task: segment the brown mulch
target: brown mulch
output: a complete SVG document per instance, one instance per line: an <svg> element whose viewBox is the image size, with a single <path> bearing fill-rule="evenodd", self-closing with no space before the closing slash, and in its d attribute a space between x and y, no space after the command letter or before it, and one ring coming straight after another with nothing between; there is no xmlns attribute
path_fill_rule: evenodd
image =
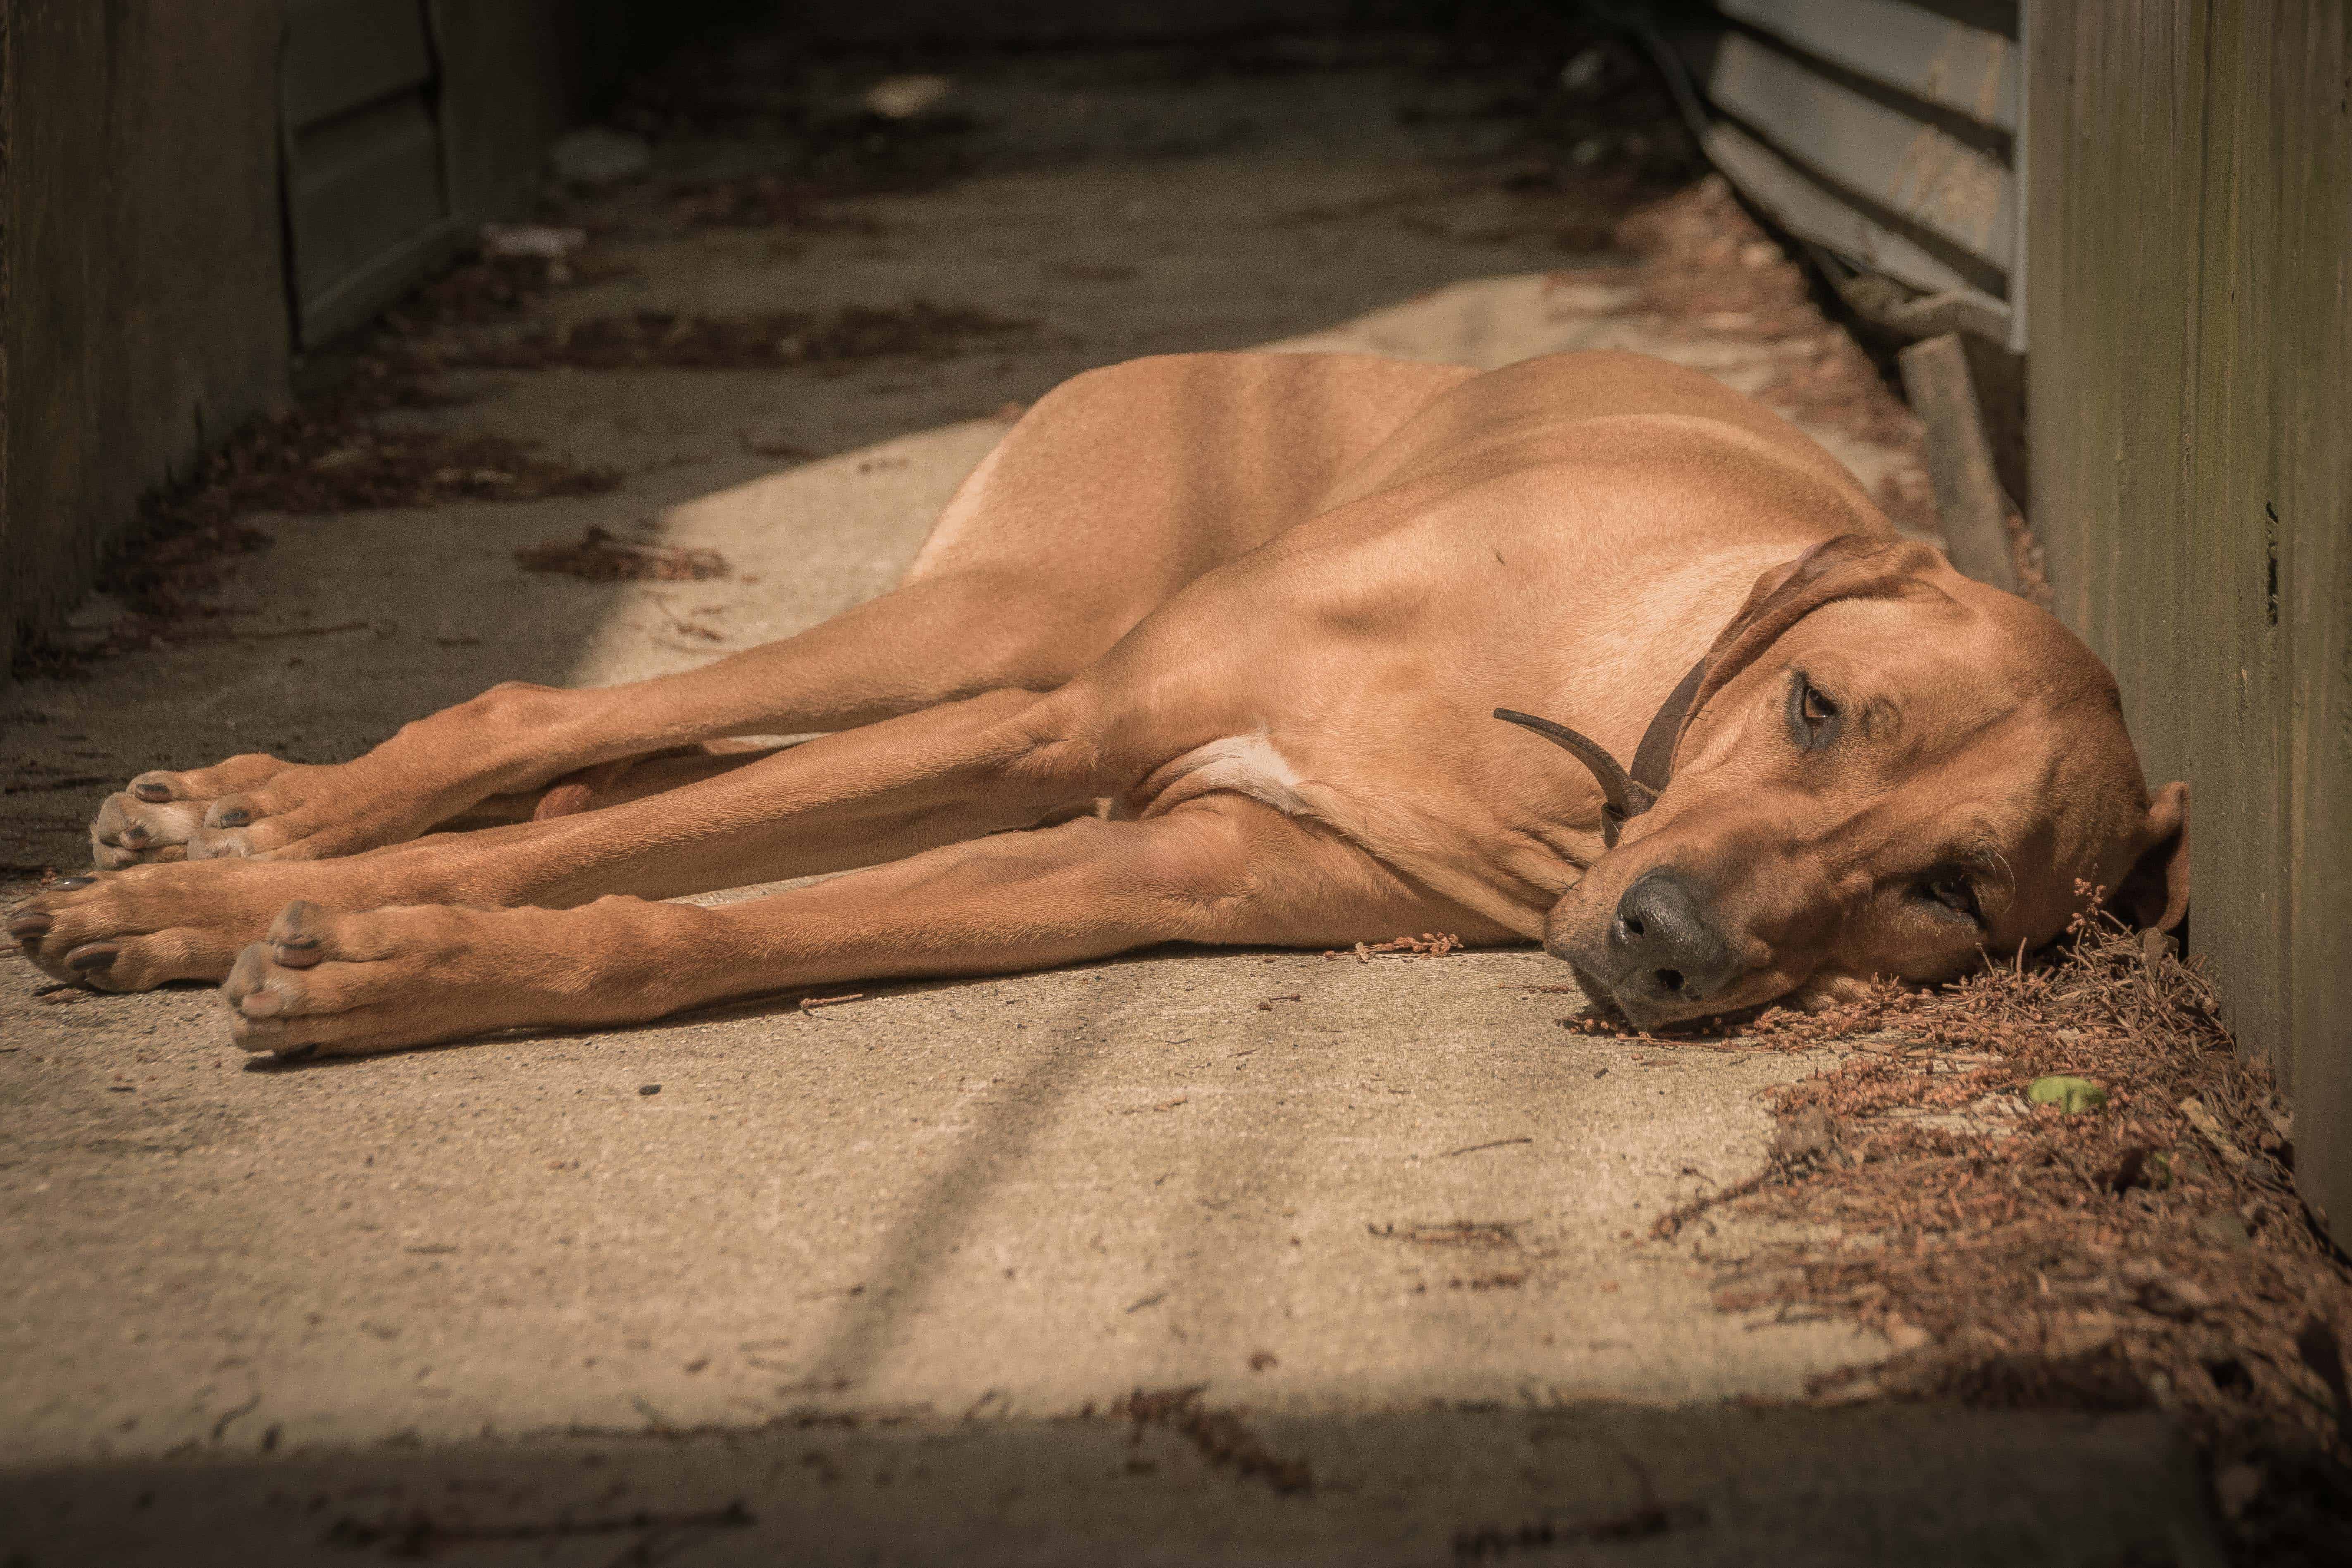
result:
<svg viewBox="0 0 2352 1568"><path fill-rule="evenodd" d="M702 581L728 576L732 567L723 555L715 551L623 541L600 526L589 525L579 541L551 542L517 550L516 561L527 570L575 576L593 581Z"/></svg>
<svg viewBox="0 0 2352 1568"><path fill-rule="evenodd" d="M1785 344L1792 350L1780 380L1759 395L1790 416L1834 428L1855 438L1916 452L1921 437L1920 424L1848 333L1822 315L1800 267L1749 217L1721 174L1711 174L1695 184L1637 208L1615 226L1613 243L1640 258L1633 275L1639 310L1659 331L1693 340L1729 338ZM1622 282L1622 270L1591 274L1598 281Z"/></svg>
<svg viewBox="0 0 2352 1568"><path fill-rule="evenodd" d="M971 309L915 301L901 307L883 309L855 307L823 315L784 310L730 317L709 317L650 310L587 319L506 340L451 344L428 353L437 364L532 369L559 365L593 369L649 368L727 369L803 365L834 366L886 356L940 357L959 352L973 338L999 339L1028 332L1035 324Z"/></svg>
<svg viewBox="0 0 2352 1568"><path fill-rule="evenodd" d="M583 467L539 455L525 442L478 433L387 430L359 422L320 421L316 425L275 432L293 438L260 454L262 460L230 466L225 500L243 510L313 513L438 505L459 500L524 500L599 494L614 489L621 477L612 469ZM232 447L232 452L251 460L256 449Z"/></svg>
<svg viewBox="0 0 2352 1568"><path fill-rule="evenodd" d="M2025 520L2012 507L2004 510L2004 520L2019 584L2019 595L2045 610L2053 607L2053 590L2047 575L2044 551Z"/></svg>
<svg viewBox="0 0 2352 1568"><path fill-rule="evenodd" d="M436 406L434 397L383 360L370 359L345 386L284 415L248 425L208 457L186 481L149 493L131 539L100 576L99 589L121 600L127 613L103 640L73 652L37 647L20 660L29 668L63 672L81 658L191 636L194 624L217 615L203 599L224 581L236 556L268 548L269 536L245 521L259 511L309 514L445 504L456 500L520 500L604 493L619 483L619 473L549 458L530 445L494 436L384 428L380 418L394 411Z"/></svg>
<svg viewBox="0 0 2352 1568"><path fill-rule="evenodd" d="M520 318L544 301L551 293L630 275L633 268L590 249L561 258L529 256L479 256L461 263L419 287L385 311L381 328L393 340L421 340L449 330L489 325Z"/></svg>
<svg viewBox="0 0 2352 1568"><path fill-rule="evenodd" d="M2323 1562L2316 1542L2352 1541L2352 1405L2343 1350L2352 1342L2352 1265L2329 1243L2293 1190L2293 1124L2265 1068L2240 1058L2201 972L2160 938L2147 940L2095 915L2053 962L2015 962L1937 991L1884 986L1865 1000L1810 1016L1773 1008L1747 1026L1769 1044L1847 1047L1845 1060L1769 1093L1780 1130L1769 1168L1660 1218L1652 1234L1666 1239L1719 1208L1800 1227L1804 1238L1769 1243L1730 1263L1717 1301L1724 1310L1843 1314L1886 1333L1899 1352L1890 1362L1816 1379L1818 1397L1949 1398L1985 1405L2168 1409L2200 1444L2236 1555L2246 1563ZM2026 1099L2034 1081L2061 1074L2098 1083L2105 1102L2072 1114Z"/></svg>
<svg viewBox="0 0 2352 1568"><path fill-rule="evenodd" d="M1112 1407L1111 1414L1132 1421L1138 1444L1146 1426L1157 1426L1171 1430L1191 1443L1210 1465L1232 1470L1238 1478L1261 1481L1278 1495L1303 1495L1315 1489L1311 1467L1307 1459L1275 1454L1246 1423L1247 1407L1215 1408L1203 1405L1200 1397L1206 1384L1150 1392L1139 1388Z"/></svg>
<svg viewBox="0 0 2352 1568"><path fill-rule="evenodd" d="M841 193L836 184L776 173L760 173L732 178L678 183L669 189L666 215L670 224L688 229L716 227L774 229L877 236L882 232L882 224L869 216L839 212L829 204Z"/></svg>
<svg viewBox="0 0 2352 1568"><path fill-rule="evenodd" d="M1371 963L1376 956L1391 954L1404 956L1442 957L1465 950L1465 945L1462 939L1451 933L1425 932L1417 937L1406 936L1377 943L1358 942L1351 950L1326 950L1322 955L1328 961L1351 955L1362 963Z"/></svg>
<svg viewBox="0 0 2352 1568"><path fill-rule="evenodd" d="M1874 491L1873 500L1898 528L1916 533L1941 534L1943 524L1928 476L1919 468L1897 468L1885 475Z"/></svg>

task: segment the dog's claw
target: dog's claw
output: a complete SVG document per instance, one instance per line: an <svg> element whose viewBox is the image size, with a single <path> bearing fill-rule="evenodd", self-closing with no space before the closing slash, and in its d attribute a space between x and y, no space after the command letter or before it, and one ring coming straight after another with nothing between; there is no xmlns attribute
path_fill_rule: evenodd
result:
<svg viewBox="0 0 2352 1568"><path fill-rule="evenodd" d="M110 941L85 944L69 952L65 961L68 968L82 973L100 973L111 967L119 954L120 948Z"/></svg>

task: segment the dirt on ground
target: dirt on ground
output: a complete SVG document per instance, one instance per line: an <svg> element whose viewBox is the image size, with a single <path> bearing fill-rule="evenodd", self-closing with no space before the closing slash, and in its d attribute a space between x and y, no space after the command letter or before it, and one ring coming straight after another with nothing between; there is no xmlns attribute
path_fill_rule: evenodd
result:
<svg viewBox="0 0 2352 1568"><path fill-rule="evenodd" d="M551 458L531 444L492 434L396 427L382 417L395 411L438 406L444 400L382 360L370 359L348 384L279 417L246 427L207 458L189 480L147 497L133 539L113 559L102 579L102 591L121 601L124 613L102 637L68 648L50 642L18 650L19 673L59 673L94 657L204 637L222 611L208 600L240 555L268 548L270 536L247 521L264 512L320 513L436 505L458 500L518 501L603 494L621 483L617 470Z"/></svg>
<svg viewBox="0 0 2352 1568"><path fill-rule="evenodd" d="M839 367L850 362L885 357L942 358L964 351L977 342L999 342L1031 332L1037 323L1000 317L985 310L916 300L894 309L852 308L821 315L789 310L718 318L653 310L583 319L501 340L446 342L420 352L436 367L623 369L763 369L803 365Z"/></svg>
<svg viewBox="0 0 2352 1568"><path fill-rule="evenodd" d="M527 570L569 575L591 581L706 581L727 577L733 568L719 552L622 540L600 526L589 525L577 542L557 542L517 550L516 561Z"/></svg>
<svg viewBox="0 0 2352 1568"><path fill-rule="evenodd" d="M1717 1302L1724 1310L1839 1314L1870 1325L1899 1348L1894 1360L1814 1379L1821 1400L1944 1400L1992 1408L2166 1409L2197 1438L2239 1562L2325 1563L2352 1533L2352 1407L2344 1348L2352 1342L2352 1263L2332 1246L2293 1188L2293 1122L2266 1068L2242 1056L2221 1022L2212 987L2168 938L2093 914L2054 954L2025 955L1945 988L1884 985L1867 999L1811 1016L1771 1007L1741 1026L1768 1048L1839 1048L1840 1062L1766 1094L1780 1127L1770 1167L1658 1217L1652 1235L1668 1241L1723 1207L1783 1226L1790 1237L1724 1261ZM1580 1030L1671 1043L1692 1031L1642 1035L1595 1013L1574 1020Z"/></svg>

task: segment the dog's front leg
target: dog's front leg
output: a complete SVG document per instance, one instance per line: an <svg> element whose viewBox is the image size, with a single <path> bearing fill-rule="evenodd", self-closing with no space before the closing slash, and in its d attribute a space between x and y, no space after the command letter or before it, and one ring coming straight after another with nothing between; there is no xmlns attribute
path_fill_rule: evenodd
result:
<svg viewBox="0 0 2352 1568"><path fill-rule="evenodd" d="M729 736L803 734L855 728L1003 687L1051 688L1118 636L1132 618L1071 605L1015 575L972 572L909 584L798 635L684 672L604 689L563 689L510 681L404 727L382 744L350 763L310 766L253 753L199 769L142 773L102 804L89 829L94 864L108 870L184 858L320 859L405 842L440 825L523 820L541 811L544 786L578 774L572 807L634 797L635 787L593 772L603 765Z"/></svg>
<svg viewBox="0 0 2352 1568"><path fill-rule="evenodd" d="M409 904L571 909L614 893L666 897L864 867L1007 828L1024 827L1072 801L1104 795L1090 746L1067 741L1072 703L1004 690L754 758L664 792L583 816L427 837L357 855L323 858L225 858L138 866L58 882L10 912L6 932L44 972L110 990L138 990L173 980L223 978L240 950L265 934L277 912L297 900L347 913Z"/></svg>
<svg viewBox="0 0 2352 1568"><path fill-rule="evenodd" d="M405 907L342 914L299 903L238 960L223 992L236 1040L249 1050L304 1055L369 1053L525 1026L591 1026L646 1020L698 1005L782 990L901 977L1014 973L1089 959L1171 941L1322 947L1442 928L1484 942L1517 937L1408 882L1338 837L1236 796L1213 795L1148 823L1087 820L950 846L871 869L717 910L614 897L569 910Z"/></svg>
<svg viewBox="0 0 2352 1568"><path fill-rule="evenodd" d="M233 757L208 768L142 773L103 803L90 826L93 864L110 869L188 858L321 859L405 842L495 796L535 789L612 752L597 719L603 695L510 682L405 726L358 759L333 764L301 764L260 753Z"/></svg>

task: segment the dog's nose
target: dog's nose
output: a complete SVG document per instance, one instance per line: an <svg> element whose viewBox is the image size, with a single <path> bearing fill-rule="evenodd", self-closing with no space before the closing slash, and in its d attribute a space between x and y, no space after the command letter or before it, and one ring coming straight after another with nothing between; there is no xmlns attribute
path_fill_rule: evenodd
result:
<svg viewBox="0 0 2352 1568"><path fill-rule="evenodd" d="M1620 989L1632 988L1651 1001L1668 1005L1708 1000L1737 973L1731 949L1706 919L1693 887L1683 874L1664 867L1643 873L1622 897L1610 929L1609 944L1620 965Z"/></svg>

